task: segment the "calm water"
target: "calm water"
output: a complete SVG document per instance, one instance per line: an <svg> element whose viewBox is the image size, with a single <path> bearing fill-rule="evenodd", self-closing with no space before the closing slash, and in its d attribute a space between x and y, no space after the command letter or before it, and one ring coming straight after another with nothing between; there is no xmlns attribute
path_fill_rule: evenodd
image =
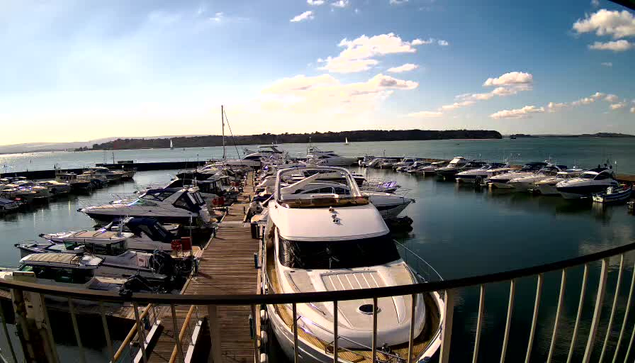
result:
<svg viewBox="0 0 635 363"><path fill-rule="evenodd" d="M453 183L377 170L359 170L372 178L396 180L408 195L418 200L404 212L414 219L414 231L397 237L421 255L447 279L530 266L578 256L635 241L635 217L628 214L625 205L598 209L587 203L572 203L557 197L545 197L505 193L493 193L458 187ZM23 240L38 239L38 233L93 227L93 221L77 211L81 207L117 199L149 185L158 185L168 181L177 171L139 172L134 181L100 190L90 195L68 197L33 210L0 219L0 266L16 266L20 254L12 245ZM386 148L387 155L408 154L436 157L450 157L456 154L471 155L466 151L480 145L482 158L493 158L497 145L523 145L543 140L503 140L499 141L453 141L458 151L450 152L450 142L416 142L386 143L375 147ZM481 361L496 361L501 348L509 286L502 284L488 287L486 291L486 313L481 349ZM452 362L470 361L478 304L478 289L460 291L455 315ZM535 280L525 279L518 282L508 357L508 361L520 361L524 357L534 300ZM560 279L559 274L546 274L535 344L535 361L544 361L552 331ZM582 271L574 268L568 275L566 305L562 315L555 361L565 360L575 318ZM593 265L589 279L584 315L591 316L597 286L598 266ZM138 161L167 160L165 155L184 151L155 150L135 152L139 156L123 155ZM625 302L634 261L629 259L620 294L622 306ZM330 144L328 148L345 150L351 154L361 154L362 149L370 148L371 144L345 146ZM585 324L581 327L578 355L582 349L589 327ZM605 308L598 339L603 342L608 312ZM76 156L85 157L94 153L54 153L61 159ZM91 354L106 360L105 349L95 346ZM626 153L627 147L618 148L613 145L611 149L613 158ZM618 333L624 311L617 311L614 335ZM526 160L540 160L548 157L535 150ZM609 282L615 285L617 261L613 261ZM563 155L574 155L568 146L557 146ZM604 305L611 305L613 288L611 284ZM301 151L304 145L285 145L284 149ZM563 143L576 143L580 148L580 140L561 139ZM590 162L594 153L585 149L584 153ZM200 149L213 155L219 149ZM577 160L585 160L578 152ZM554 158L561 154L549 153Z"/></svg>
<svg viewBox="0 0 635 363"><path fill-rule="evenodd" d="M575 164L585 167L593 167L609 158L611 162L616 161L618 172L635 174L635 139L563 138L531 138L529 139L412 141L388 142L356 142L352 139L350 146L342 143L314 144L323 149L333 150L344 155L353 156L373 155L378 156L414 156L449 159L457 155L470 158L497 161L508 159L514 162L540 161L551 158L555 161L571 166ZM52 169L56 165L63 168L76 168L92 166L96 163L113 162L113 152L95 151L85 152L55 152L0 155L0 167L3 172ZM114 160L134 160L138 162L167 161L189 161L204 160L222 157L222 147L203 148L135 150L114 151ZM292 156L305 156L308 144L284 144L280 146ZM229 146L227 150L229 157L237 157L236 147ZM237 151L243 153L243 146L239 146ZM252 149L256 146L247 146Z"/></svg>

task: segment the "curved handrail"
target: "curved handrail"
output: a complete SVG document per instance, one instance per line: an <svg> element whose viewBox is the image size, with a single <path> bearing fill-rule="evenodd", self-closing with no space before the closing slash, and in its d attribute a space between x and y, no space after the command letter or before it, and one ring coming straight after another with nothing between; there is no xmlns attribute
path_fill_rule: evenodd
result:
<svg viewBox="0 0 635 363"><path fill-rule="evenodd" d="M96 301L149 303L160 304L221 305L287 304L294 303L326 302L388 297L454 289L499 282L565 269L604 259L635 250L635 242L595 253L565 260L524 268L470 277L416 284L362 289L325 292L312 292L291 294L241 295L163 295L144 293L122 296L113 292L103 292L61 287L50 287L35 283L0 281L0 288L10 289L14 288L49 295Z"/></svg>

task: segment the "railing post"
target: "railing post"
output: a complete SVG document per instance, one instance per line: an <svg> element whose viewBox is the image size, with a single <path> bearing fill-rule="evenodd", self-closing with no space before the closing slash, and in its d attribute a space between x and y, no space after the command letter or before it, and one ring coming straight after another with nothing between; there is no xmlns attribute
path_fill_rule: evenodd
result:
<svg viewBox="0 0 635 363"><path fill-rule="evenodd" d="M620 262L618 276L616 284L612 308L607 328L606 335L602 349L600 357L598 362L600 363L603 361L610 336L611 331L614 318L619 295L623 269L624 261L624 254L620 254Z"/></svg>
<svg viewBox="0 0 635 363"><path fill-rule="evenodd" d="M506 356L510 330L511 330L511 323L514 303L515 293L515 281L513 278L510 282L510 286L509 299L507 313L506 324L504 334L502 350L500 358L500 362L504 363Z"/></svg>
<svg viewBox="0 0 635 363"><path fill-rule="evenodd" d="M222 358L221 341L222 339L220 329L220 323L218 317L217 305L208 305L208 318L209 322L210 334L212 345L212 349L211 356L214 363L222 363Z"/></svg>
<svg viewBox="0 0 635 363"><path fill-rule="evenodd" d="M45 322L43 325L43 328L46 332L48 340L48 347L52 356L53 362L60 362L58 353L54 338L52 332L52 328L48 312L45 301L45 296L42 294L38 294L41 302L41 307Z"/></svg>
<svg viewBox="0 0 635 363"><path fill-rule="evenodd" d="M606 284L608 272L609 258L602 259L602 264L600 277L593 318L585 351L584 356L582 362L586 363L590 362L594 344L600 320L602 305L606 290Z"/></svg>
<svg viewBox="0 0 635 363"><path fill-rule="evenodd" d="M293 333L294 355L294 363L298 363L299 361L299 356L298 335L298 324L297 307L296 302L292 303L292 309L293 329Z"/></svg>
<svg viewBox="0 0 635 363"><path fill-rule="evenodd" d="M77 321L76 316L74 305L71 298L68 298L68 303L72 322L77 344L78 345L80 362L84 363L86 362L85 355L81 338Z"/></svg>
<svg viewBox="0 0 635 363"><path fill-rule="evenodd" d="M567 363L571 363L573 355L581 318L585 295L587 283L588 275L589 268L587 263L584 266L583 278L582 280L580 296L575 324L573 334L567 359Z"/></svg>
<svg viewBox="0 0 635 363"><path fill-rule="evenodd" d="M456 292L453 290L445 290L445 301L444 317L442 331L442 342L439 363L448 363L449 360L451 341L453 318L454 308L454 300Z"/></svg>
<svg viewBox="0 0 635 363"><path fill-rule="evenodd" d="M115 363L114 355L114 351L111 338L110 335L106 317L104 309L103 302L99 300L99 309L102 321L102 323L106 340L109 353L110 354L111 362Z"/></svg>
<svg viewBox="0 0 635 363"><path fill-rule="evenodd" d="M144 330L145 329L143 325L142 324L138 310L138 304L135 302L133 302L133 307L135 318L137 325L138 335L139 333L140 346L142 354L142 361L145 363L147 362L147 357L145 345L146 345L146 342ZM149 305L148 308L146 309L149 309Z"/></svg>
<svg viewBox="0 0 635 363"><path fill-rule="evenodd" d="M412 361L413 346L415 326L416 322L416 304L417 294L412 294L411 297L411 307L410 328L409 335L408 354L407 363L411 363ZM422 299L424 295L420 295Z"/></svg>
<svg viewBox="0 0 635 363"><path fill-rule="evenodd" d="M7 327L5 314L4 312L4 308L0 302L0 317L2 320L3 331L7 340L7 343L9 347L11 354L14 363L18 363L18 361L9 332Z"/></svg>
<svg viewBox="0 0 635 363"><path fill-rule="evenodd" d="M626 308L621 328L616 346L616 348L612 362L615 363L617 362L618 355L620 348L621 343L623 338L627 323L630 310L631 303L633 292L635 285L635 264L633 270L630 288L626 305Z"/></svg>
<svg viewBox="0 0 635 363"><path fill-rule="evenodd" d="M536 329L541 297L544 277L543 274L539 274L537 278L536 294L535 299L533 314L532 323L529 337L528 346L526 354L525 363L529 363L530 361L535 334Z"/></svg>
<svg viewBox="0 0 635 363"><path fill-rule="evenodd" d="M472 362L476 363L478 359L478 355L481 335L483 315L484 311L484 302L485 286L480 284L479 292L480 290L479 297L479 305L477 319L477 323L474 346Z"/></svg>
<svg viewBox="0 0 635 363"><path fill-rule="evenodd" d="M336 363L339 361L338 350L338 345L339 347L338 340L338 306L338 301L334 299L333 304L333 331L334 335L333 348L333 359L334 363Z"/></svg>
<svg viewBox="0 0 635 363"><path fill-rule="evenodd" d="M376 362L378 360L376 359L377 353L376 349L377 345L377 311L378 313L377 305L378 301L377 297L373 297L373 305L372 328L372 341L371 350L372 358L372 362Z"/></svg>
<svg viewBox="0 0 635 363"><path fill-rule="evenodd" d="M170 307L173 327L173 336L177 350L177 353L181 363L185 363L182 347L182 344L180 338L180 330L178 327L178 323L175 305L171 303ZM211 327L210 329L210 336L211 334Z"/></svg>
<svg viewBox="0 0 635 363"><path fill-rule="evenodd" d="M550 363L552 359L556 341L557 337L558 326L560 315L560 311L562 310L564 303L564 296L566 289L566 269L562 269L562 273L560 291L559 295L558 302L554 324L554 327L547 360L547 363Z"/></svg>

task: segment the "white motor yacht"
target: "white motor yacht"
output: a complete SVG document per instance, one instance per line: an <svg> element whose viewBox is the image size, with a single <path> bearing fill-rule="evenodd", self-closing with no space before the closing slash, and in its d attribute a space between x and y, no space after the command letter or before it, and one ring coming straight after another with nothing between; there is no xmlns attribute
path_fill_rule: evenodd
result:
<svg viewBox="0 0 635 363"><path fill-rule="evenodd" d="M71 187L69 183L57 181L58 180L49 180L45 181L41 181L36 183L38 185L44 187L48 189L51 195L56 196L65 195L70 193Z"/></svg>
<svg viewBox="0 0 635 363"><path fill-rule="evenodd" d="M121 242L126 244L127 249L146 251L172 251L171 243L176 237L154 218L134 218L130 217L110 224L97 230L80 230L55 233L40 234L41 238L55 243L86 244L115 243Z"/></svg>
<svg viewBox="0 0 635 363"><path fill-rule="evenodd" d="M356 158L341 156L332 151L323 151L314 146L309 148L306 158L309 164L314 164L324 166L350 166L358 163Z"/></svg>
<svg viewBox="0 0 635 363"><path fill-rule="evenodd" d="M502 172L501 168L502 169L508 165L501 163L489 163L479 168L462 171L456 174L455 179L457 183L474 184L485 182L488 178L494 175L498 172ZM504 170L510 170L509 168Z"/></svg>
<svg viewBox="0 0 635 363"><path fill-rule="evenodd" d="M91 174L99 178L101 177L105 177L109 183L113 183L121 181L124 175L124 171L113 170L115 171L109 169L106 167L95 166L97 167L92 167L87 170L89 175Z"/></svg>
<svg viewBox="0 0 635 363"><path fill-rule="evenodd" d="M507 182L513 179L532 175L537 172L544 167L549 164L545 162L531 162L523 165L521 169L517 170L513 170L506 173L502 173L491 177L488 180L488 184L490 188L509 189L514 187Z"/></svg>
<svg viewBox="0 0 635 363"><path fill-rule="evenodd" d="M55 243L50 241L46 243L24 243L14 245L20 250L22 257L33 254L54 253L88 256L96 256L102 260L95 272L100 276L127 278L134 275L138 275L149 278L186 277L191 273L195 263L192 257L173 257L169 254L160 251L148 252L135 251L127 249L125 241L101 241L94 243Z"/></svg>
<svg viewBox="0 0 635 363"><path fill-rule="evenodd" d="M164 282L160 279L146 279L137 275L127 278L102 276L97 273L104 260L96 256L85 254L51 253L34 253L21 259L19 267L15 270L5 270L0 272L0 278L6 280L28 282L57 287L81 288L91 290L118 292L121 293L126 290L132 292L157 292L164 291ZM93 305L97 303L85 300L75 300L76 303ZM56 300L67 302L67 298L47 296L47 299Z"/></svg>
<svg viewBox="0 0 635 363"><path fill-rule="evenodd" d="M57 171L56 174L56 181L62 183L66 183L70 185L71 191L89 191L93 189L95 185L91 180L90 175L83 174L77 175L76 173L66 172L61 172ZM107 184L107 181L104 176L104 183Z"/></svg>
<svg viewBox="0 0 635 363"><path fill-rule="evenodd" d="M563 181L580 176L583 171L582 169L569 169L567 170L558 172L555 176L552 176L542 180L535 182L534 192L538 192L542 195L561 195L557 190L556 186L559 182Z"/></svg>
<svg viewBox="0 0 635 363"><path fill-rule="evenodd" d="M440 168L441 168L447 165L449 163L446 161L435 161L437 162L432 162L430 165L426 166L421 169L421 173L425 176L427 176L436 175L436 171Z"/></svg>
<svg viewBox="0 0 635 363"><path fill-rule="evenodd" d="M559 182L556 186L557 191L566 199L578 199L592 196L593 194L606 191L608 187L618 187L619 185L618 181L614 179L614 173L611 169L595 168L584 172L578 177Z"/></svg>
<svg viewBox="0 0 635 363"><path fill-rule="evenodd" d="M511 187L517 191L528 191L532 190L536 187L536 183L538 182L557 175L557 173L567 169L566 165L559 165L549 164L542 168L537 172L530 175L520 177L512 179L508 183Z"/></svg>
<svg viewBox="0 0 635 363"><path fill-rule="evenodd" d="M309 188L311 183L321 183L318 173L299 182L287 186L285 169L278 172L274 197L268 204L268 216L265 234L264 288L267 293L273 294L347 290L413 284L417 282L416 275L401 258L387 227L376 208L361 193L349 172L342 168L320 168L319 172L330 173L339 171L347 180L345 194L330 193L308 194L296 191ZM332 303L297 304L298 346L301 362L333 362L333 314L338 313L338 360L344 362L369 361L372 342L373 322L373 305L367 300L340 301L336 313ZM413 304L415 313L412 350L413 362L425 362L433 356L441 344L440 330L443 323L444 303L438 293L410 296L400 296L377 299L377 332L376 336L377 358L381 361L403 361L407 360L411 315ZM270 324L283 350L291 359L294 351L293 316L289 305L267 305Z"/></svg>
<svg viewBox="0 0 635 363"><path fill-rule="evenodd" d="M87 207L79 210L96 220L109 222L116 218L125 217L151 217L156 219L162 223L178 223L184 225L194 225L200 222L207 224L211 222L211 218L206 204L199 192L197 188L184 188L182 189L151 189L142 194L139 198L131 202L125 201L116 201L104 205Z"/></svg>

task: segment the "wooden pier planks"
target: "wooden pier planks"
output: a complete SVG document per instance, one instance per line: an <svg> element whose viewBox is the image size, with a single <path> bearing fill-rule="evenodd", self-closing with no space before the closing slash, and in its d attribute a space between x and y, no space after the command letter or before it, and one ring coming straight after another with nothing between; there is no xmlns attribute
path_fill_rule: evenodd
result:
<svg viewBox="0 0 635 363"><path fill-rule="evenodd" d="M255 268L253 255L259 253L259 241L251 238L250 223L243 223L245 209L247 209L253 185L249 176L244 192L235 204L228 208L228 212L207 249L202 252L198 275L191 279L183 294L253 294L257 289L259 270ZM254 343L251 337L249 322L251 308L247 306L219 306L217 312L221 336L220 347L223 362L254 362ZM177 330L173 328L172 318L168 310L162 319L163 331L149 358L149 362L168 362L175 346L173 336L179 332L185 319L189 306L177 306ZM193 315L186 337L182 343L183 351L186 355L191 333L198 319ZM201 320L207 314L207 306L198 306L198 316Z"/></svg>

